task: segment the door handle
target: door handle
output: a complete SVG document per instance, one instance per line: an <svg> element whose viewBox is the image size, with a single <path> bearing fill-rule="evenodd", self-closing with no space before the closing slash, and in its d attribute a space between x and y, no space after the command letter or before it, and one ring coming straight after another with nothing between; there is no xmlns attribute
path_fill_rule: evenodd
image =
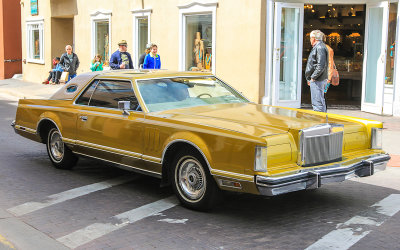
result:
<svg viewBox="0 0 400 250"><path fill-rule="evenodd" d="M87 116L80 116L81 121L87 121Z"/></svg>

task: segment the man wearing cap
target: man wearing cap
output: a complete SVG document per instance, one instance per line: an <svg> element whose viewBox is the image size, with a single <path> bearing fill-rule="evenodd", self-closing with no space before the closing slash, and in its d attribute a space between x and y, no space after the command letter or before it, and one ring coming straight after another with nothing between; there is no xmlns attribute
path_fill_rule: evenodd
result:
<svg viewBox="0 0 400 250"><path fill-rule="evenodd" d="M134 69L133 64L130 53L128 52L127 51L127 44L126 40L122 40L118 43L119 49L112 54L109 62L111 69Z"/></svg>
<svg viewBox="0 0 400 250"><path fill-rule="evenodd" d="M150 43L149 42L146 46L146 48L143 54L140 56L138 64L139 66L139 68L143 68L144 58L145 60L146 55L150 53L151 48L152 44Z"/></svg>

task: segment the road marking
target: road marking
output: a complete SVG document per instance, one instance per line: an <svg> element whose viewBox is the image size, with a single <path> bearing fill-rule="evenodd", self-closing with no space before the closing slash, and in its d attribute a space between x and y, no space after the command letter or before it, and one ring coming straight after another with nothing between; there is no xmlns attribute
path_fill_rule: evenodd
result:
<svg viewBox="0 0 400 250"><path fill-rule="evenodd" d="M371 206L372 209L365 211L362 215L358 215L341 224L337 224L337 229L332 231L310 246L305 250L334 249L336 250L341 249L348 249L376 228L383 224L388 219L395 214L400 211L400 194L392 194Z"/></svg>
<svg viewBox="0 0 400 250"><path fill-rule="evenodd" d="M11 243L4 237L0 234L0 244L2 244L2 245L11 249L15 249L14 245Z"/></svg>
<svg viewBox="0 0 400 250"><path fill-rule="evenodd" d="M28 202L8 209L6 210L16 216L21 216L38 210L47 207L66 201L72 199L98 191L102 190L118 185L123 184L138 178L138 176L124 176L105 181L88 185L73 189L69 190L56 194L51 195L46 197L45 201L41 202Z"/></svg>
<svg viewBox="0 0 400 250"><path fill-rule="evenodd" d="M91 241L101 237L109 233L122 228L130 224L145 218L156 214L176 206L178 202L174 196L172 196L167 198L133 209L117 215L110 218L110 222L102 223L95 223L74 232L65 236L58 238L57 240L66 246L70 248L76 248Z"/></svg>

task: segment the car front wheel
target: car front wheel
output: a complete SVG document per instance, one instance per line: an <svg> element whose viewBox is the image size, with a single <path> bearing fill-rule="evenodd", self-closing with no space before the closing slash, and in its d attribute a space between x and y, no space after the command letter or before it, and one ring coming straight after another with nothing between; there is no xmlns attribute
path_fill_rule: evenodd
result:
<svg viewBox="0 0 400 250"><path fill-rule="evenodd" d="M60 133L57 129L53 127L49 131L46 144L49 157L52 163L56 168L63 169L72 169L76 164L78 160L78 157L66 146L62 140L62 137Z"/></svg>
<svg viewBox="0 0 400 250"><path fill-rule="evenodd" d="M201 210L207 210L212 208L217 202L220 196L220 191L217 185L207 169L207 166L203 158L196 152L185 150L176 155L173 165L173 188L176 195L184 206L192 209Z"/></svg>

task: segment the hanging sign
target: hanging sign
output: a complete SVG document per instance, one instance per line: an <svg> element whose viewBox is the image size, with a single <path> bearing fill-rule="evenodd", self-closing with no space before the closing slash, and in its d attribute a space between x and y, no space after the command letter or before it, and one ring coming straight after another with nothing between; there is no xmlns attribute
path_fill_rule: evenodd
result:
<svg viewBox="0 0 400 250"><path fill-rule="evenodd" d="M31 11L31 15L38 15L38 0L30 0Z"/></svg>

